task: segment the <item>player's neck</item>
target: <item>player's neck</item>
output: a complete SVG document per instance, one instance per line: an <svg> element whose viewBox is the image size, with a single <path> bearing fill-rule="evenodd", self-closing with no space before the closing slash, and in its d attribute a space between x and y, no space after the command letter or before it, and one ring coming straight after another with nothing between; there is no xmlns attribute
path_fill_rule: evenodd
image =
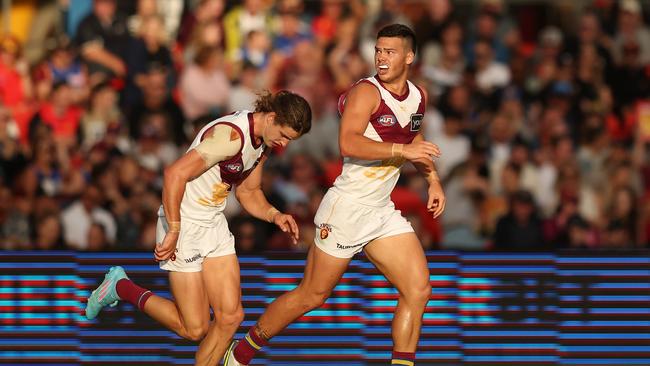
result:
<svg viewBox="0 0 650 366"><path fill-rule="evenodd" d="M401 77L389 82L383 82L382 80L382 85L389 91L395 94L400 96L404 95L407 91L408 90L407 77L406 76L402 77Z"/></svg>
<svg viewBox="0 0 650 366"><path fill-rule="evenodd" d="M255 143L259 143L263 138L264 128L264 113L260 112L257 112L253 113L253 136L256 140Z"/></svg>

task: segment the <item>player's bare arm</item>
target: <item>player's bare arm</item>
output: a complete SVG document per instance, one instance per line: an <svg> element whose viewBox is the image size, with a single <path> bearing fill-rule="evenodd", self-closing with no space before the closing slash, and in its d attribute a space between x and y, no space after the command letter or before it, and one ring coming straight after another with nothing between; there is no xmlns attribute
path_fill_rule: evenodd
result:
<svg viewBox="0 0 650 366"><path fill-rule="evenodd" d="M294 244L298 243L299 229L294 219L291 215L282 213L268 202L261 188L262 176L262 168L264 163L268 158L263 155L260 162L246 179L236 188L235 193L238 200L242 206L248 213L257 218L277 225L282 231L291 235Z"/></svg>
<svg viewBox="0 0 650 366"><path fill-rule="evenodd" d="M376 88L368 83L358 83L347 95L340 128L339 141L342 156L366 160L378 160L389 159L393 157L402 157L409 160L421 159L433 156L440 157L440 151L435 144L425 141L415 141L410 144L399 144L388 142L377 142L363 136L371 115L379 108L380 96Z"/></svg>
<svg viewBox="0 0 650 366"><path fill-rule="evenodd" d="M174 252L180 231L180 206L185 190L186 183L199 176L219 162L226 160L237 154L242 145L242 139L238 132L228 125L216 125L209 134L196 148L191 150L165 169L164 175L162 199L165 216L169 225L169 229L162 242L157 245L154 252L156 260L162 261L170 257Z"/></svg>
<svg viewBox="0 0 650 366"><path fill-rule="evenodd" d="M429 184L427 210L432 213L434 218L437 218L444 210L446 202L444 191L443 191L439 176L436 170L435 165L431 158L426 158L422 159L412 160L412 163ZM424 141L424 137L420 134L417 134L413 141Z"/></svg>

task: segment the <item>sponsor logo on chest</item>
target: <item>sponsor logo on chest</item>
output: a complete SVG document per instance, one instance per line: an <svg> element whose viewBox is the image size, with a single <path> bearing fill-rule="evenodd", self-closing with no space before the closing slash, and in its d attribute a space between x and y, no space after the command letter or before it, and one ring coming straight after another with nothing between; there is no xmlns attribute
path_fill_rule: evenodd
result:
<svg viewBox="0 0 650 366"><path fill-rule="evenodd" d="M410 131L414 132L418 132L420 130L423 118L423 114L415 113L410 115Z"/></svg>

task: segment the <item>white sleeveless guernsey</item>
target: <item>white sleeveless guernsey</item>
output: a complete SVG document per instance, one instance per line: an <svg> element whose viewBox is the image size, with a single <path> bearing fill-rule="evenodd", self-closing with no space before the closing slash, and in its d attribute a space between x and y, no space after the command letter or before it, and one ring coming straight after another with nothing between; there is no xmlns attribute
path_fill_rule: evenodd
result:
<svg viewBox="0 0 650 366"><path fill-rule="evenodd" d="M230 126L239 133L242 144L238 153L229 160L220 162L215 165L198 177L186 184L185 191L181 204L181 222L187 220L199 225L209 227L214 226L216 217L224 211L228 194L233 187L244 180L258 164L265 150L265 143L255 144L255 139L253 135L253 112L247 111L240 111L224 116L206 125L198 134L190 146L188 152L195 148L216 125L223 124Z"/></svg>
<svg viewBox="0 0 650 366"><path fill-rule="evenodd" d="M404 95L399 96L387 90L376 76L361 80L357 83L366 82L375 86L380 93L381 99L380 105L376 112L372 114L365 130L364 136L374 141L389 142L404 144L410 144L420 129L425 109L425 101L423 93L418 87L407 80L408 88ZM350 198L359 203L372 206L385 206L390 200L390 195L399 178L401 167L406 159L400 158L395 158L383 160L364 160L345 157L342 172L331 189L342 196ZM345 105L345 93L339 99L339 111L342 115Z"/></svg>

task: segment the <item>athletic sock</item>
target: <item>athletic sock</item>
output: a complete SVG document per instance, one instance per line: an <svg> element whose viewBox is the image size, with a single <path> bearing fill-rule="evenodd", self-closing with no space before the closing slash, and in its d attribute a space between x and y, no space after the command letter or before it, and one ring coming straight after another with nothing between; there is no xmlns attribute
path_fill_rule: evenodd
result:
<svg viewBox="0 0 650 366"><path fill-rule="evenodd" d="M395 365L414 366L415 364L415 353L401 352L394 351L393 350L392 355L391 365Z"/></svg>
<svg viewBox="0 0 650 366"><path fill-rule="evenodd" d="M268 341L263 339L256 334L254 328L251 328L244 338L240 341L234 350L234 356L237 361L242 364L248 365L255 355L260 349L268 344Z"/></svg>
<svg viewBox="0 0 650 366"><path fill-rule="evenodd" d="M117 295L123 300L128 302L134 305L142 311L147 301L153 294L150 290L145 289L137 285L128 279L122 279L118 281L116 287Z"/></svg>

